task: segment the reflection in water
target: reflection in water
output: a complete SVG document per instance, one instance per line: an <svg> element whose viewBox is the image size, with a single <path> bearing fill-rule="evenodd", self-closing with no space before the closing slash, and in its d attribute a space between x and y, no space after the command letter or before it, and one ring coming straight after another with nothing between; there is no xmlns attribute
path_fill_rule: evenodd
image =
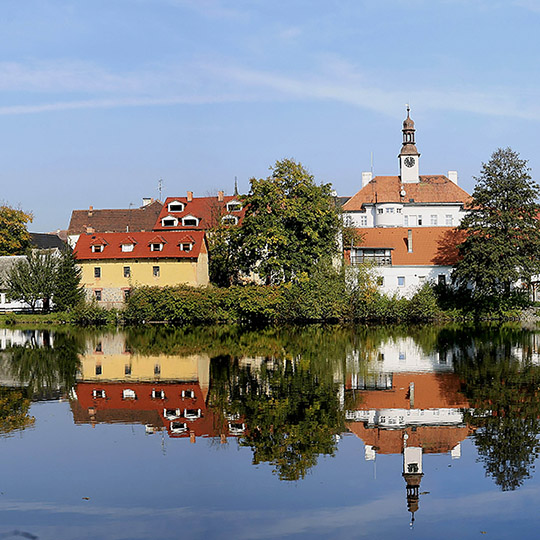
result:
<svg viewBox="0 0 540 540"><path fill-rule="evenodd" d="M540 402L537 391L540 381L539 334L509 326L495 329L447 328L301 328L248 331L235 327L183 329L154 328L116 332L0 330L0 429L4 434L33 424L28 414L29 401L69 396L75 423L95 426L106 423L140 424L146 433L165 432L170 437L195 441L200 437L211 437L224 444L231 437L252 450L253 464L269 463L281 480L301 480L316 465L319 455L335 455L340 434L348 430L364 442L365 460L373 461L395 453L402 456L407 505L413 516L419 507L420 488L425 469L423 461L428 455L447 454L452 460L461 457L461 442L470 435L486 472L502 490L515 490L529 477L540 450Z"/></svg>

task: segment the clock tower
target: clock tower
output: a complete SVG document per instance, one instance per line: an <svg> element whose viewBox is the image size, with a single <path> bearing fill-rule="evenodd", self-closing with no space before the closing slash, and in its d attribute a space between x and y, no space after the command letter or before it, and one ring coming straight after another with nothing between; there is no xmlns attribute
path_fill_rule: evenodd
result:
<svg viewBox="0 0 540 540"><path fill-rule="evenodd" d="M400 167L400 175L402 183L419 183L419 160L420 154L417 149L415 143L415 131L414 122L410 117L410 107L407 105L407 117L403 123L403 141L401 150L398 156Z"/></svg>

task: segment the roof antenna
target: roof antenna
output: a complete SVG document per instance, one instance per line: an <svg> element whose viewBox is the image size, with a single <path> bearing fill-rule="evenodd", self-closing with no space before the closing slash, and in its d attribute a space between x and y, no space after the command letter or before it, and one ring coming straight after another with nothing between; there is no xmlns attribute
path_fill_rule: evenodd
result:
<svg viewBox="0 0 540 540"><path fill-rule="evenodd" d="M158 182L158 186L159 200L160 202L162 199L162 194L163 180L160 178Z"/></svg>
<svg viewBox="0 0 540 540"><path fill-rule="evenodd" d="M371 163L370 167L372 179L373 177L373 151L371 151L371 158L370 163Z"/></svg>
<svg viewBox="0 0 540 540"><path fill-rule="evenodd" d="M238 196L238 191L237 176L235 176L235 182L234 191L234 195L235 197Z"/></svg>

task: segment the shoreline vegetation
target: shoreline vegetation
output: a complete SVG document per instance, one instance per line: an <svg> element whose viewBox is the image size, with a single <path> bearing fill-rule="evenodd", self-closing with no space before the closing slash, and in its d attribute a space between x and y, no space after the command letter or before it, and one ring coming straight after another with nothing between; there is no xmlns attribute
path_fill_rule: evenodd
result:
<svg viewBox="0 0 540 540"><path fill-rule="evenodd" d="M123 309L106 309L94 303L82 303L71 310L44 314L0 313L0 324L70 324L84 326L116 325L135 326L154 324L189 325L229 324L262 325L317 324L345 324L358 323L377 324L404 323L408 324L489 321L537 321L536 307L528 301L525 293L516 293L505 299L498 298L496 302L489 298L484 302L473 301L468 292L426 283L410 299L384 295L378 291L373 279L347 276L345 272L323 267L309 277L305 276L292 283L273 285L239 285L223 288L213 286L201 287L179 286L162 288L145 286L134 289Z"/></svg>

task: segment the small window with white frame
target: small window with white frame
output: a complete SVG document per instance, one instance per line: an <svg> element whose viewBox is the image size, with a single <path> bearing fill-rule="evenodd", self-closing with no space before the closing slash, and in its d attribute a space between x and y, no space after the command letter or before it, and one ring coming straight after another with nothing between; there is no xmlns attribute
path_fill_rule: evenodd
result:
<svg viewBox="0 0 540 540"><path fill-rule="evenodd" d="M151 395L152 399L165 399L165 392L162 390L157 389L153 389Z"/></svg>
<svg viewBox="0 0 540 540"><path fill-rule="evenodd" d="M383 208L378 208L377 210L378 214L383 214L384 210Z"/></svg>
<svg viewBox="0 0 540 540"><path fill-rule="evenodd" d="M96 399L105 399L106 397L106 395L105 390L101 389L94 389L92 393L93 393L93 398Z"/></svg>
<svg viewBox="0 0 540 540"><path fill-rule="evenodd" d="M103 250L104 246L101 244L97 244L92 246L92 252L95 253L99 253L103 252Z"/></svg>
<svg viewBox="0 0 540 540"><path fill-rule="evenodd" d="M184 210L185 206L182 202L178 201L173 201L168 204L168 212L183 212Z"/></svg>
<svg viewBox="0 0 540 540"><path fill-rule="evenodd" d="M226 207L228 212L237 212L242 210L242 203L238 201L234 200L227 203Z"/></svg>
<svg viewBox="0 0 540 540"><path fill-rule="evenodd" d="M121 251L124 252L132 252L134 248L134 244L132 243L128 243L130 244L122 244L121 247Z"/></svg>
<svg viewBox="0 0 540 540"><path fill-rule="evenodd" d="M122 398L124 400L135 400L136 398L136 392L132 389L128 389L130 388L126 389L123 389Z"/></svg>
<svg viewBox="0 0 540 540"><path fill-rule="evenodd" d="M238 223L238 217L236 216L227 215L222 217L222 223L225 225L237 225Z"/></svg>
<svg viewBox="0 0 540 540"><path fill-rule="evenodd" d="M430 224L433 226L437 226L438 224L438 218L437 214L432 214L430 218Z"/></svg>
<svg viewBox="0 0 540 540"><path fill-rule="evenodd" d="M163 243L151 243L150 245L151 251L157 252L163 250Z"/></svg>
<svg viewBox="0 0 540 540"><path fill-rule="evenodd" d="M452 214L446 214L445 219L445 224L448 226L453 226L453 218Z"/></svg>
<svg viewBox="0 0 540 540"><path fill-rule="evenodd" d="M403 276L398 276L397 281L398 286L401 287L405 286L405 277Z"/></svg>
<svg viewBox="0 0 540 540"><path fill-rule="evenodd" d="M194 399L195 397L195 393L193 390L189 389L185 390L182 390L181 395L182 398L189 399Z"/></svg>
<svg viewBox="0 0 540 540"><path fill-rule="evenodd" d="M174 227L178 225L178 219L172 216L168 216L162 219L162 226L165 227Z"/></svg>
<svg viewBox="0 0 540 540"><path fill-rule="evenodd" d="M367 216L365 215L361 215L359 219L360 223L360 226L367 227Z"/></svg>
<svg viewBox="0 0 540 540"><path fill-rule="evenodd" d="M408 226L409 224L409 217L408 215L404 215L403 218L404 226Z"/></svg>
<svg viewBox="0 0 540 540"><path fill-rule="evenodd" d="M193 244L191 243L181 243L180 245L179 243L180 250L188 252L192 250Z"/></svg>
<svg viewBox="0 0 540 540"><path fill-rule="evenodd" d="M189 215L182 218L182 225L185 226L198 226L199 224L199 220L197 217Z"/></svg>

